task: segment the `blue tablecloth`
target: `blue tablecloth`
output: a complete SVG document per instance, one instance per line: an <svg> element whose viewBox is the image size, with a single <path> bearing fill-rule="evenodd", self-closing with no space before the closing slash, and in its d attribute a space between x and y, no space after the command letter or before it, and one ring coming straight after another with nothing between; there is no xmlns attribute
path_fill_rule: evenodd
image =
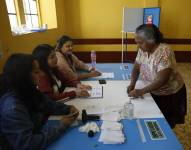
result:
<svg viewBox="0 0 191 150"><path fill-rule="evenodd" d="M149 134L147 130L144 121L147 118L143 119L139 119L141 120L141 124L147 141L146 143L142 143L135 120L123 120L122 122L124 126L124 132L126 139L125 143L123 144L106 145L99 142L98 141L100 133L97 133L95 137L91 138L88 137L87 134L78 132L78 127L77 127L69 129L64 135L51 145L48 149L51 150L79 150L77 149L84 150L183 150L182 146L177 139L174 133L169 126L165 118L151 118L154 120L158 120L160 126L167 138L164 140L151 140ZM124 80L123 75L125 75L125 80L127 80L128 79L130 75L132 70L133 64L124 64L108 63L106 64L98 64L96 65L97 69L103 72L114 72L114 79L108 79L111 80ZM51 121L48 123L53 125L57 121ZM124 69L124 65L128 65L128 69ZM96 79L87 79L90 80L98 80ZM102 124L99 121L98 124ZM149 120L151 120L150 117Z"/></svg>
<svg viewBox="0 0 191 150"><path fill-rule="evenodd" d="M89 138L87 134L86 133L82 133L78 131L78 127L72 128L67 131L63 136L49 147L48 150L65 150L63 149L70 150L79 150L77 149L84 150L183 150L182 146L177 139L175 135L170 128L167 122L163 118L153 119L158 121L163 131L167 138L166 140L155 141L151 139L145 125L144 120L146 119L140 119L141 123L146 139L146 143L142 143L135 119L133 120L123 120L122 123L124 126L123 132L124 132L126 139L125 143L123 144L106 145L99 142L98 141L100 133L97 133L93 138ZM98 125L102 124L98 122ZM150 117L149 120L151 120Z"/></svg>
<svg viewBox="0 0 191 150"><path fill-rule="evenodd" d="M100 64L96 64L96 69L100 71L101 72L113 72L114 74L114 78L112 79L106 79L109 80L129 80L131 75L132 67L133 69L133 64L128 63L124 64L114 63L102 63L104 64L98 63ZM88 80L98 80L95 78L88 78L90 79L85 79Z"/></svg>

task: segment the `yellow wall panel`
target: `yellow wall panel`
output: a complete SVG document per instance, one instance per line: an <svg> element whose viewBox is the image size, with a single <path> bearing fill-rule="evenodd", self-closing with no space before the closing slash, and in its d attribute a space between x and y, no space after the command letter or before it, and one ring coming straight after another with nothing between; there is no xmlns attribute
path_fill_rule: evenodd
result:
<svg viewBox="0 0 191 150"><path fill-rule="evenodd" d="M57 28L57 19L56 10L55 1L57 0L39 0L40 6L40 10L42 22L42 24L46 24L48 25L48 29Z"/></svg>
<svg viewBox="0 0 191 150"><path fill-rule="evenodd" d="M165 38L174 38L172 39L180 38L184 38L191 39L191 19L190 15L191 11L190 7L191 5L191 0L177 0L176 2L173 0L113 0L65 0L66 5L65 10L66 24L66 28L65 33L69 35L73 38L121 38L122 16L122 10L123 6L134 7L161 7L160 28ZM172 45L174 50L191 50L191 45ZM130 38L135 36L132 34L128 34L129 39ZM105 51L105 46L104 48L102 44L101 46ZM109 48L108 51L109 51L113 48Z"/></svg>
<svg viewBox="0 0 191 150"><path fill-rule="evenodd" d="M145 0L144 3L145 3L145 7L158 7L158 0Z"/></svg>
<svg viewBox="0 0 191 150"><path fill-rule="evenodd" d="M87 38L108 38L108 37L112 38L121 37L122 23L122 11L124 6L133 7L144 7L144 1L142 0L89 0L65 0L66 2L66 21L67 19L66 26L66 33L72 36L72 37Z"/></svg>
<svg viewBox="0 0 191 150"><path fill-rule="evenodd" d="M172 38L186 38L191 39L191 16L190 18L191 10L191 0L161 0L159 1L159 5L161 8L161 19L160 28L163 33L164 33L165 37Z"/></svg>

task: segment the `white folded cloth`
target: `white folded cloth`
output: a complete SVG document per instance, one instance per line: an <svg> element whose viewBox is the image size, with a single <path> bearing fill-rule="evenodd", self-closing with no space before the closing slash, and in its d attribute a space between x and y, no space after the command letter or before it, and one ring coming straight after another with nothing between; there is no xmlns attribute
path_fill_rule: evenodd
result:
<svg viewBox="0 0 191 150"><path fill-rule="evenodd" d="M100 131L98 126L96 122L91 122L87 123L84 125L80 127L79 126L79 131L82 132L87 132L87 133L91 130L95 133Z"/></svg>
<svg viewBox="0 0 191 150"><path fill-rule="evenodd" d="M121 118L121 114L120 113L116 111L117 112L112 112L104 113L101 117L102 120L105 121L116 121L114 122L119 121L123 118Z"/></svg>
<svg viewBox="0 0 191 150"><path fill-rule="evenodd" d="M103 121L101 128L103 130L115 130L113 131L118 130L122 130L123 126L122 124L118 122L108 121Z"/></svg>
<svg viewBox="0 0 191 150"><path fill-rule="evenodd" d="M105 144L119 144L124 143L125 139L124 134L123 135L122 131L116 131L106 130L102 130L100 135L99 142L103 142Z"/></svg>

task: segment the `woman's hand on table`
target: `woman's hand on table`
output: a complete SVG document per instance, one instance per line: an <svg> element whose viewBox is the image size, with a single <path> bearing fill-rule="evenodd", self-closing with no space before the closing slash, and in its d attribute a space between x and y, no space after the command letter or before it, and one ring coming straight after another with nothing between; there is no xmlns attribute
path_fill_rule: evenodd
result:
<svg viewBox="0 0 191 150"><path fill-rule="evenodd" d="M129 94L133 89L134 91L135 85L130 84L127 88L127 93Z"/></svg>
<svg viewBox="0 0 191 150"><path fill-rule="evenodd" d="M144 93L145 94L143 89L135 89L131 90L128 94L129 97L139 98L139 97L143 98Z"/></svg>
<svg viewBox="0 0 191 150"><path fill-rule="evenodd" d="M85 89L76 88L75 92L76 92L77 97L89 97L90 96L89 92Z"/></svg>
<svg viewBox="0 0 191 150"><path fill-rule="evenodd" d="M81 89L90 90L93 88L89 85L87 85L79 83L77 86L77 88Z"/></svg>
<svg viewBox="0 0 191 150"><path fill-rule="evenodd" d="M65 115L62 116L61 121L64 125L65 126L67 127L71 125L77 118L79 114L79 113L78 109L73 106L72 107L71 105L69 114Z"/></svg>
<svg viewBox="0 0 191 150"><path fill-rule="evenodd" d="M100 72L96 70L90 72L92 78L93 77L101 76L101 72Z"/></svg>

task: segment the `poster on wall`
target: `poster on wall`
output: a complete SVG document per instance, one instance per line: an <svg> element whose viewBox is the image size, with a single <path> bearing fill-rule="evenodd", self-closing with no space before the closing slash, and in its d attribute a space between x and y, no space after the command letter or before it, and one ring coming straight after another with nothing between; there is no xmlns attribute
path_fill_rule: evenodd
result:
<svg viewBox="0 0 191 150"><path fill-rule="evenodd" d="M125 32L135 32L135 30L139 25L143 24L143 8L132 8L124 7L123 10L123 18L122 31Z"/></svg>
<svg viewBox="0 0 191 150"><path fill-rule="evenodd" d="M143 15L143 20L144 24L154 24L158 27L159 27L160 21L160 8L159 7L155 7L153 8L144 8Z"/></svg>

